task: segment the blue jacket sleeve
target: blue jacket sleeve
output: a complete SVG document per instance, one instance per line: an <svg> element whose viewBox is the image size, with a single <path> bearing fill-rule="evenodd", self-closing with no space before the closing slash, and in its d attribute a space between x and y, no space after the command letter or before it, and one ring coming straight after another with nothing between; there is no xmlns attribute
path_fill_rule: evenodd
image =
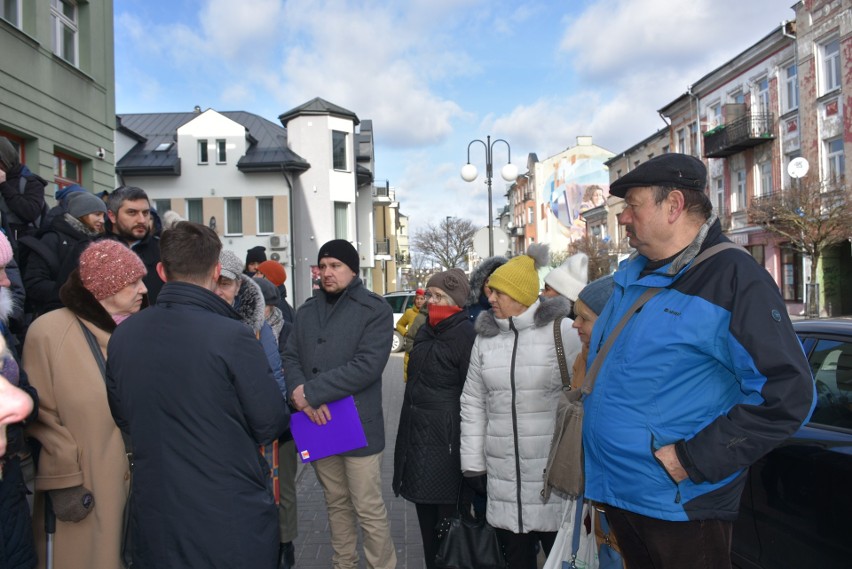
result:
<svg viewBox="0 0 852 569"><path fill-rule="evenodd" d="M287 389L285 381L279 349L271 327L265 322L260 329L260 341L276 382L284 398L287 398Z"/></svg>

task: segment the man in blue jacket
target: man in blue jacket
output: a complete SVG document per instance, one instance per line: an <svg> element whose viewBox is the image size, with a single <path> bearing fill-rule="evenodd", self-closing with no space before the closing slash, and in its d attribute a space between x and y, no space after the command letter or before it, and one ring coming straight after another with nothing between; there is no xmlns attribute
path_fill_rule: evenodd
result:
<svg viewBox="0 0 852 569"><path fill-rule="evenodd" d="M706 169L699 159L681 154L665 154L646 162L610 185L610 194L625 198L626 206L619 219L635 252L614 274L615 290L593 329L589 360L598 352L630 306L650 287L661 288L628 322L605 357L592 392L585 401L584 435L586 496L605 505L609 520L628 566L648 568L730 568L731 535L748 467L795 432L812 413L815 388L808 363L794 332L779 291L768 272L743 250L724 249L691 270L697 256L712 245L728 242L706 194Z"/></svg>

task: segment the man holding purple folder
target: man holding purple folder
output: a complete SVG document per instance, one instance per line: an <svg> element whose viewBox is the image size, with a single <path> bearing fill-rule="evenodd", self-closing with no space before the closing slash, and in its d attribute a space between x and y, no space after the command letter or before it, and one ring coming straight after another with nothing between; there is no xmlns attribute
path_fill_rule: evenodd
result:
<svg viewBox="0 0 852 569"><path fill-rule="evenodd" d="M393 331L393 318L390 305L382 298L366 289L359 277L359 254L346 240L335 239L326 243L319 250L318 261L321 289L299 308L284 354L283 363L290 399L294 407L320 426L335 419L328 407L329 403L353 396L367 442L367 446L312 462L317 476L324 490L334 551L333 564L334 569L354 569L358 567L357 526L359 522L363 533L365 560L369 569L391 569L396 567L396 555L390 535L386 509L381 493L381 463L385 442L382 403L382 373L389 357Z"/></svg>

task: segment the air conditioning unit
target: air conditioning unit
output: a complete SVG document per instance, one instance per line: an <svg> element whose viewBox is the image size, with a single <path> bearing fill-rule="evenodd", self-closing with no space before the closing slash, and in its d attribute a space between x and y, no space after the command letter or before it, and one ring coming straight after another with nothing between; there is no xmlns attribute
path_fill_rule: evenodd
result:
<svg viewBox="0 0 852 569"><path fill-rule="evenodd" d="M281 260L281 255L277 252L272 252L270 256L270 259L277 262Z"/></svg>
<svg viewBox="0 0 852 569"><path fill-rule="evenodd" d="M270 237L270 245L272 250L284 250L288 248L290 239L289 240L289 235L274 235Z"/></svg>

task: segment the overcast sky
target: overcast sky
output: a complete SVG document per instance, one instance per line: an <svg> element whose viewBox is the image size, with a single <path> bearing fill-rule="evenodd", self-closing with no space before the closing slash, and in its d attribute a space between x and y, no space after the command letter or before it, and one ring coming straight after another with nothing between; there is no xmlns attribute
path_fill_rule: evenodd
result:
<svg viewBox="0 0 852 569"><path fill-rule="evenodd" d="M576 144L578 135L591 135L595 143L617 154L666 125L656 111L686 91L688 86L774 30L783 20L793 19L792 0L570 0L555 1L449 0L346 1L314 0L120 0L115 3L117 113L190 111L195 105L220 111L246 110L278 123L276 116L317 96L355 112L361 120L372 119L376 143L376 183L389 181L414 229L452 214L487 225L487 195L483 176L470 185L459 178L469 141L489 135L510 141L513 161L524 173L527 154L533 151L542 160ZM505 145L495 147L494 204L503 204L505 188L498 171L507 160ZM484 152L479 144L471 149L471 160L483 171Z"/></svg>

